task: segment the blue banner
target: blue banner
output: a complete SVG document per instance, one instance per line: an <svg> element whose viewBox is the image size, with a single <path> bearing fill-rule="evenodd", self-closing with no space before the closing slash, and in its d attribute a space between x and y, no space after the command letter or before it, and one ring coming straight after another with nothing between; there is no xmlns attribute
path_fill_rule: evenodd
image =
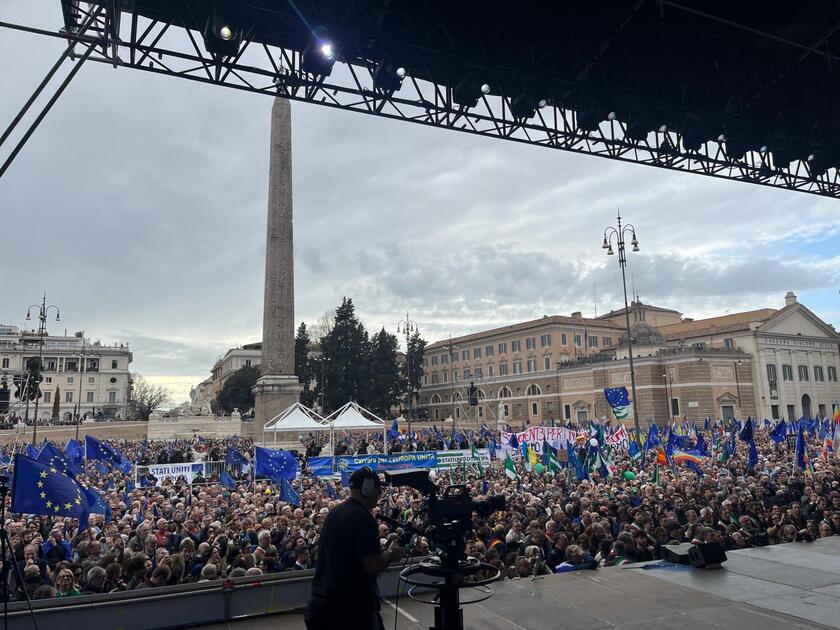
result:
<svg viewBox="0 0 840 630"><path fill-rule="evenodd" d="M307 458L307 469L309 473L314 476L329 476L333 474L332 465L332 457L328 456L323 457L313 457Z"/></svg>
<svg viewBox="0 0 840 630"><path fill-rule="evenodd" d="M382 454L347 456L340 456L336 458L338 472L351 472L365 466L371 467L374 471L379 472L418 468L432 468L437 466L437 452L432 451L416 452L395 453L386 455Z"/></svg>

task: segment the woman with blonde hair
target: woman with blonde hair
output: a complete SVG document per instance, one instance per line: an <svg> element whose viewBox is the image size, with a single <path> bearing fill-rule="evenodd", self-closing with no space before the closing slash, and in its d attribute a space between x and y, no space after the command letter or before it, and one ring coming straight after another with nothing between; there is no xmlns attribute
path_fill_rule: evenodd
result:
<svg viewBox="0 0 840 630"><path fill-rule="evenodd" d="M56 597L62 597L79 596L81 593L75 582L73 571L68 568L64 568L60 570L56 579Z"/></svg>

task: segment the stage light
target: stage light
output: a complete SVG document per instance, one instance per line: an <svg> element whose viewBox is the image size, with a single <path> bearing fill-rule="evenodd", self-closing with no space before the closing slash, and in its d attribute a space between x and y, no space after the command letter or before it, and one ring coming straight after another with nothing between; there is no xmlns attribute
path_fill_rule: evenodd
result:
<svg viewBox="0 0 840 630"><path fill-rule="evenodd" d="M310 42L304 50L301 59L301 69L306 72L316 75L327 76L331 74L333 67L338 55L338 49L334 42L328 39L316 36Z"/></svg>
<svg viewBox="0 0 840 630"><path fill-rule="evenodd" d="M722 143L726 142L726 138L725 134L721 133L717 138L718 143Z"/></svg>
<svg viewBox="0 0 840 630"><path fill-rule="evenodd" d="M227 56L233 56L237 54L242 40L243 29L237 22L235 16L231 16L229 11L223 13L214 9L207 20L203 33L203 37L206 50L212 54Z"/></svg>
<svg viewBox="0 0 840 630"><path fill-rule="evenodd" d="M374 87L384 91L396 91L401 88L402 82L407 73L405 68L389 62L383 62L378 66L373 75Z"/></svg>
<svg viewBox="0 0 840 630"><path fill-rule="evenodd" d="M613 121L616 120L617 115L616 112L612 111L608 113L607 118L609 121Z"/></svg>
<svg viewBox="0 0 840 630"><path fill-rule="evenodd" d="M538 101L537 106L540 110L544 108L548 105L548 101L547 100L543 98Z"/></svg>
<svg viewBox="0 0 840 630"><path fill-rule="evenodd" d="M491 89L490 85L486 83L484 83L483 85L482 83L480 90L483 95L486 95L490 93Z"/></svg>
<svg viewBox="0 0 840 630"><path fill-rule="evenodd" d="M519 95L511 101L510 108L511 113L516 120L528 120L536 114L536 104L533 98L526 95Z"/></svg>
<svg viewBox="0 0 840 630"><path fill-rule="evenodd" d="M668 129L668 125L664 124L660 126L658 130L661 133L667 133Z"/></svg>
<svg viewBox="0 0 840 630"><path fill-rule="evenodd" d="M452 98L456 104L468 108L475 107L482 96L489 94L491 88L488 83L482 83L478 77L471 73L471 74L461 81L453 87Z"/></svg>

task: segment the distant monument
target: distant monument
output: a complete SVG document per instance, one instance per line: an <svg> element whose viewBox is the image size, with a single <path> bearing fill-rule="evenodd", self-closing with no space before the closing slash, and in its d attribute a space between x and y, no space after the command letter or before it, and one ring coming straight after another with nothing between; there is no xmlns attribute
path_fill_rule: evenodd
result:
<svg viewBox="0 0 840 630"><path fill-rule="evenodd" d="M302 387L294 371L294 337L295 331L294 298L293 225L291 114L289 100L277 97L274 102L272 113L267 228L261 375L253 389L255 396L255 418L251 427L243 427L243 433L251 434L258 441L263 440L263 427L276 415L298 400Z"/></svg>

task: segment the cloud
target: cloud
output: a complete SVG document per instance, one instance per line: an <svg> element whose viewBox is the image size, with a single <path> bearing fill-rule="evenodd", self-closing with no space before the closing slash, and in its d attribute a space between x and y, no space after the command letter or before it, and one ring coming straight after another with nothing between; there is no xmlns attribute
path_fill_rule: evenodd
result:
<svg viewBox="0 0 840 630"><path fill-rule="evenodd" d="M636 226L643 251L630 257L628 270L643 299L696 317L781 304L785 290L821 294L837 286L840 227L834 200L527 146L293 102L296 320L313 321L349 294L369 329L393 329L408 308L429 341L554 313L593 312L596 292L599 313L622 305L619 266L600 249L604 228L615 223L616 210ZM82 329L104 341L130 341L135 358L132 370L180 383L178 396L186 396L185 381L209 373L213 361L228 348L261 338L270 98L98 64L86 64L0 182L0 207L3 211L5 276L3 320L16 324L42 291L59 306L70 330ZM62 41L8 31L0 39L0 67L7 89L0 92L0 120L10 121L61 51ZM62 21L57 5L16 0L2 3L2 19L53 29ZM816 313L840 327L835 301L818 300Z"/></svg>

